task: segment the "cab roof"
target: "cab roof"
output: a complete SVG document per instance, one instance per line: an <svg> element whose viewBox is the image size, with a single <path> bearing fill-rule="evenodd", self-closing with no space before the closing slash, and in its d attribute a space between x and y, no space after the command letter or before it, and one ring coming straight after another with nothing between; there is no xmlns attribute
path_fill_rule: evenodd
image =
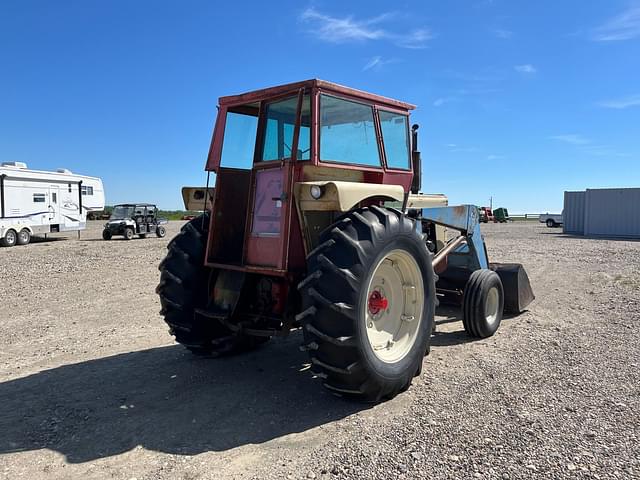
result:
<svg viewBox="0 0 640 480"><path fill-rule="evenodd" d="M415 105L390 98L355 89L320 79L311 79L302 81L261 89L235 95L219 97L219 105L235 105L260 101L286 94L290 92L293 93L302 88L309 89L314 88L331 93L343 94L371 102L378 105L384 105L408 111L415 109Z"/></svg>

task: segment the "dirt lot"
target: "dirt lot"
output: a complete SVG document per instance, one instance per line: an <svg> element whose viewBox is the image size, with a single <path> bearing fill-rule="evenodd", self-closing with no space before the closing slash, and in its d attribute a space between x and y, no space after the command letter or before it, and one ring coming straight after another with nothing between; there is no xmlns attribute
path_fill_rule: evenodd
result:
<svg viewBox="0 0 640 480"><path fill-rule="evenodd" d="M524 315L504 321L498 333L490 339L470 342L455 311L440 311L432 355L426 358L423 374L409 391L380 406L358 405L330 395L306 370L306 355L298 350L299 334L273 342L249 355L221 360L197 359L173 343L158 313L160 305L154 291L158 278L157 266L180 222L169 224L167 239L101 241L98 221L78 239L47 241L0 251L0 478L218 479L223 478L382 478L640 478L640 242L569 238L537 224L488 225L485 230L490 258L499 261L520 261L527 267L537 299Z"/></svg>

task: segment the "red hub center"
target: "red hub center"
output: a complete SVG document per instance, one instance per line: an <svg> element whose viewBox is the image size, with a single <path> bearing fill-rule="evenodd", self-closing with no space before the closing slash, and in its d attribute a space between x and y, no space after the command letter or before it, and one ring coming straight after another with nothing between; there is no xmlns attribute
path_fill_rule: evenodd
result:
<svg viewBox="0 0 640 480"><path fill-rule="evenodd" d="M368 307L369 311L372 315L376 315L382 311L388 309L388 300L380 292L376 290L376 291L372 292L369 298L368 303Z"/></svg>

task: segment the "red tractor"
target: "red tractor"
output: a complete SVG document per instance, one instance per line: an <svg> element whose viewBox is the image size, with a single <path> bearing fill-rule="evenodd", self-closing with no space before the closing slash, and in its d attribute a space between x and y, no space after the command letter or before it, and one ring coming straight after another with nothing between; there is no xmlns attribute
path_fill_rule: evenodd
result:
<svg viewBox="0 0 640 480"><path fill-rule="evenodd" d="M494 219L493 213L490 207L479 207L480 221L482 223L496 222L495 221L495 217Z"/></svg>
<svg viewBox="0 0 640 480"><path fill-rule="evenodd" d="M158 287L163 315L177 341L197 355L218 356L254 348L273 337L286 335L293 329L301 328L314 372L332 392L369 401L385 400L408 388L414 376L420 373L424 356L428 354L438 294L453 296L462 304L465 329L475 337L491 336L499 326L503 311L519 311L533 299L524 270L518 265L489 265L479 229L477 206L448 207L445 196L420 194L420 154L417 149L417 126L409 127L410 104L319 80L309 80L218 99L219 109L205 170L216 173L214 201L210 211L186 224L169 245ZM447 243L443 226L459 230L460 235Z"/></svg>

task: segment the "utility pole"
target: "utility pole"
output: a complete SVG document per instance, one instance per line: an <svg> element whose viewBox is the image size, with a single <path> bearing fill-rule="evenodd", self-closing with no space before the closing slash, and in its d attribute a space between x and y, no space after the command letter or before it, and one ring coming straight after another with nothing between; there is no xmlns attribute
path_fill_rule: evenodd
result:
<svg viewBox="0 0 640 480"><path fill-rule="evenodd" d="M490 209L492 213L493 211L492 202L493 198L494 197L490 196Z"/></svg>

